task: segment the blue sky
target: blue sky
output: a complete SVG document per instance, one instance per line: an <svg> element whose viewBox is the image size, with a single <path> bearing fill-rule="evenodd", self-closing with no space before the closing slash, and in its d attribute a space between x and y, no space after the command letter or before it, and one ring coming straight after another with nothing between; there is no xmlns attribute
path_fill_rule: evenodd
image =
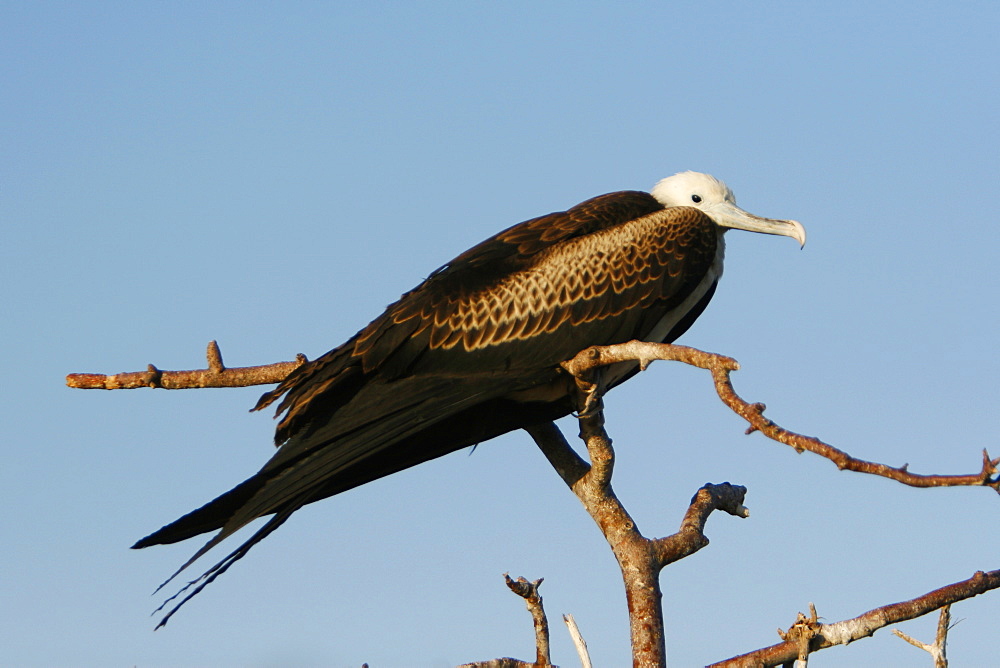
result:
<svg viewBox="0 0 1000 668"><path fill-rule="evenodd" d="M432 4L0 3L0 218L5 454L0 480L3 495L0 664L23 666L437 666L533 652L530 619L501 581L504 572L538 579L551 617L573 612L599 666L628 662L627 620L616 565L589 519L524 434L511 434L304 509L155 634L151 591L198 547L195 543L130 552L131 542L228 489L257 469L272 453L270 416L246 413L262 390L83 392L63 387L65 373L201 367L204 345L214 337L234 367L320 354L342 342L433 269L501 228L608 191L649 188L661 177L690 168L724 178L750 212L802 220L810 235L803 252L787 239L730 233L725 277L711 306L681 342L739 358L736 388L786 427L822 438L861 457L931 473L972 473L985 446L999 456L997 299L1000 67L1000 10L995 3L909 3L905 9L868 3L438 3ZM832 622L1000 567L1000 499L983 489L916 490L850 473L752 435L718 402L704 373L660 363L607 397L608 426L618 449L615 487L647 536L674 532L692 493L706 481L746 484L751 518L712 517L707 530L712 544L662 575L671 665L700 665L772 643L810 601ZM994 659L1000 593L956 605L949 654L956 665L984 665ZM817 656L823 666L916 665L927 659L884 629L875 638ZM553 624L554 661L576 664L567 634ZM910 635L931 639L935 619L902 625Z"/></svg>

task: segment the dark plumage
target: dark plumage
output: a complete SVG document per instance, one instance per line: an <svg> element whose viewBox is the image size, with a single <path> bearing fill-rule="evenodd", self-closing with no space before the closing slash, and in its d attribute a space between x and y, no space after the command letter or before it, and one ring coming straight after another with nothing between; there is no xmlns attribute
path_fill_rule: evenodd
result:
<svg viewBox="0 0 1000 668"><path fill-rule="evenodd" d="M599 196L572 208L515 225L456 257L399 300L347 342L297 370L256 404L259 410L280 399L278 413L285 413L275 433L279 450L259 472L230 491L136 543L135 548L177 542L212 530L220 530L180 571L224 539L259 516L274 515L262 528L194 583L195 587L162 621L304 505L521 427L563 417L575 409L574 388L558 365L590 345L620 343L635 339L673 341L688 328L710 299L721 271L724 228L735 226L730 208L747 215L733 205L731 191L712 177L688 172L665 180L651 193L628 191ZM765 220L767 229L742 224L745 229L805 238L798 222ZM611 374L610 386L635 373L630 365ZM675 199L692 206L673 206Z"/></svg>

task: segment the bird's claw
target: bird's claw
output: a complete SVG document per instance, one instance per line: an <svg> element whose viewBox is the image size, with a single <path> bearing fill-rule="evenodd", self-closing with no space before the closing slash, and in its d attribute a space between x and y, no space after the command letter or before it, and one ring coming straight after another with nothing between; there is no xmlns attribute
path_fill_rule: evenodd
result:
<svg viewBox="0 0 1000 668"><path fill-rule="evenodd" d="M603 402L601 394L595 389L587 393L582 409L576 413L577 418L589 418L594 416L603 411Z"/></svg>
<svg viewBox="0 0 1000 668"><path fill-rule="evenodd" d="M595 416L603 410L603 396L605 388L603 382L603 375L597 370L594 382L586 382L578 379L577 384L578 389L583 399L582 405L580 409L577 413L577 418L589 418Z"/></svg>

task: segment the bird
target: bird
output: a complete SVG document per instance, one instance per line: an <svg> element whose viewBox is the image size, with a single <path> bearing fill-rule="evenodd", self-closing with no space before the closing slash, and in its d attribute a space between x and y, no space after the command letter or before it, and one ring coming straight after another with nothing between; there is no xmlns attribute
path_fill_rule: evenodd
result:
<svg viewBox="0 0 1000 668"><path fill-rule="evenodd" d="M302 365L258 401L255 411L277 402L276 452L257 473L222 495L137 542L132 548L174 543L213 531L217 532L163 584L161 588L215 546L257 518L271 516L252 536L160 607L184 595L162 618L160 625L303 506L506 433L561 418L578 410L576 385L559 365L587 347L632 341L672 342L687 330L711 300L723 271L724 235L729 228L791 237L804 246L807 233L798 221L761 218L738 208L732 189L711 175L688 171L660 180L651 191L619 191L594 197L568 209L534 218L503 230L440 267L342 345ZM601 386L609 390L638 372L638 364L620 364L605 372Z"/></svg>

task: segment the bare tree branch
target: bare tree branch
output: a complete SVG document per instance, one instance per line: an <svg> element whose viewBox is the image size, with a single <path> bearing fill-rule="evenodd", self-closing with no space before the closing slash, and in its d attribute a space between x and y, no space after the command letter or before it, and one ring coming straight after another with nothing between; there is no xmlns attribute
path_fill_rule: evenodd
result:
<svg viewBox="0 0 1000 668"><path fill-rule="evenodd" d="M572 614L565 614L563 617L581 662L582 668L592 668L592 664L587 645L578 627Z"/></svg>
<svg viewBox="0 0 1000 668"><path fill-rule="evenodd" d="M538 591L543 578L530 582L522 576L515 581L510 578L508 574L504 574L506 584L510 590L525 600L527 608L532 616L535 631L536 643L536 666L550 666L549 629L547 620L544 610L542 598Z"/></svg>
<svg viewBox="0 0 1000 668"><path fill-rule="evenodd" d="M617 362L637 362L642 370L657 359L678 361L710 371L720 400L749 423L748 434L757 431L800 452L809 451L833 461L839 468L886 477L914 487L985 486L1000 492L1000 459L992 459L984 449L981 471L965 475L924 475L909 473L907 466L893 467L858 459L818 439L791 432L764 417L765 404L747 402L734 391L729 374L740 366L731 358L681 346L633 341L622 345L589 348L561 366L574 376L581 391L580 434L586 445L590 464L574 452L554 423L539 424L527 429L546 457L595 520L612 549L622 571L630 615L633 663L636 667L664 666L665 661L659 569L708 545L703 529L711 511L722 510L739 517L749 516L743 504L745 488L728 484L704 486L694 497L676 534L651 541L643 536L610 487L615 458L612 443L604 429L600 379L593 383L588 376L594 370ZM979 572L966 581L950 585L913 600L877 608L854 619L826 625L818 623L814 607L809 618L802 614L788 632L781 632L784 643L720 662L714 666L769 666L808 660L808 653L868 636L888 624L913 618L1000 586L1000 571ZM150 364L146 371L115 374L69 374L67 386L84 389L239 387L279 382L307 360L301 353L294 362L226 369L216 342L209 342L206 369L187 371L162 371ZM544 645L539 639L537 663L531 664L512 659L497 659L467 667L548 666L547 637ZM936 661L943 658L948 619L943 612L938 632Z"/></svg>
<svg viewBox="0 0 1000 668"><path fill-rule="evenodd" d="M481 662L477 662L459 665L457 668L536 668L536 664L531 663L508 657L505 657Z"/></svg>
<svg viewBox="0 0 1000 668"><path fill-rule="evenodd" d="M702 530L711 510L724 509L738 516L746 517L746 509L742 506L745 489L725 483L721 485L706 485L695 496L676 535L653 541L644 537L613 491L610 480L615 458L611 442L603 427L603 412L580 416L581 438L585 441L592 464L588 466L572 449L556 426L550 422L527 429L539 447L597 524L611 547L622 572L628 605L634 666L648 668L666 665L659 572L664 565L696 551L709 543Z"/></svg>
<svg viewBox="0 0 1000 668"><path fill-rule="evenodd" d="M810 613L808 617L803 613L798 613L795 623L786 631L777 630L779 637L786 642L795 643L797 654L795 661L795 668L805 668L808 663L808 657L810 653L810 643L818 636L820 628L818 613L814 604L809 602Z"/></svg>
<svg viewBox="0 0 1000 668"><path fill-rule="evenodd" d="M507 587L513 592L524 599L528 610L532 616L536 639L536 660L534 664L509 657L498 658L486 661L463 664L457 668L557 668L550 663L549 633L548 624L543 605L542 598L538 592L538 588L544 579L540 579L530 582L522 576L513 581L506 572L504 576Z"/></svg>
<svg viewBox="0 0 1000 668"><path fill-rule="evenodd" d="M933 659L935 668L948 668L948 663L946 655L946 649L947 635L950 628L950 604L941 608L935 641L933 644L929 645L921 642L911 637L897 629L892 630L894 634L912 645L928 652Z"/></svg>
<svg viewBox="0 0 1000 668"><path fill-rule="evenodd" d="M589 371L618 362L637 361L644 370L654 359L678 361L711 371L718 395L723 402L750 424L748 432L759 431L773 440L791 446L798 452L809 451L829 459L841 469L886 477L914 487L963 486L987 486L1000 493L1000 458L992 458L984 448L981 469L978 473L959 475L922 475L909 472L906 465L894 467L856 458L818 439L786 430L764 416L765 404L747 402L734 391L729 373L740 368L738 362L731 358L683 346L633 341L615 346L600 346L587 349L561 365L577 379L587 398L582 415L589 415L599 397L595 385L585 380ZM216 341L208 345L208 368L188 371L163 371L150 364L146 371L109 375L86 373L69 374L66 379L67 386L83 389L127 389L145 387L176 389L219 387L239 387L279 382L307 359L300 353L295 361L232 369L224 367ZM561 455L553 465L581 475L586 464L569 448L571 454ZM609 475L611 470L594 474Z"/></svg>
<svg viewBox="0 0 1000 668"><path fill-rule="evenodd" d="M582 378L591 370L614 363L635 361L644 369L654 360L678 361L711 371L717 392L722 401L751 425L746 433L758 431L775 441L791 446L798 452L809 451L829 459L841 469L881 476L915 487L970 486L986 486L1000 493L1000 476L997 476L1000 459L992 459L984 449L981 470L977 473L962 475L925 475L909 473L907 466L895 467L858 459L818 439L788 431L763 416L765 405L761 403L748 403L735 392L729 374L740 366L731 358L682 346L634 341L628 343L612 346L598 346L586 349L562 366L575 377Z"/></svg>
<svg viewBox="0 0 1000 668"><path fill-rule="evenodd" d="M849 643L872 635L879 629L892 624L922 616L940 608L1000 587L1000 569L988 572L977 571L970 579L943 587L911 600L883 606L869 611L855 618L830 624L817 624L809 644L809 651L813 652L836 645ZM801 648L794 637L778 644L713 664L708 668L755 668L777 666L796 660Z"/></svg>
<svg viewBox="0 0 1000 668"><path fill-rule="evenodd" d="M727 482L718 485L706 484L694 496L681 524L680 530L673 535L651 541L653 552L661 568L692 554L708 544L709 540L704 534L704 528L709 516L713 511L720 510L741 518L749 518L749 510L742 505L747 489L742 486L731 485Z"/></svg>
<svg viewBox="0 0 1000 668"><path fill-rule="evenodd" d="M298 354L295 362L282 362L259 366L232 368L225 368L217 343L213 340L208 343L207 356L208 369L180 371L163 371L150 364L146 371L128 372L110 375L91 373L73 373L66 377L66 386L79 389L101 389L108 390L141 388L146 387L168 389L219 388L242 387L278 383L296 368L306 362L306 356Z"/></svg>

